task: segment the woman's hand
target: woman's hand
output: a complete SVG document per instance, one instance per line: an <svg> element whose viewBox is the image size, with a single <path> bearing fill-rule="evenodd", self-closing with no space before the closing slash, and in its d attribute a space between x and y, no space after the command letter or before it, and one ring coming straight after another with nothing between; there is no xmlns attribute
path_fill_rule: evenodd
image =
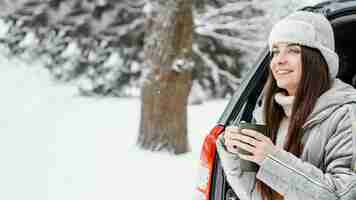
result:
<svg viewBox="0 0 356 200"><path fill-rule="evenodd" d="M240 158L254 162L260 165L266 157L269 152L273 151L277 148L268 137L256 131L249 129L240 129L236 127L227 127L225 131L225 145L228 151L238 154ZM247 151L252 155L241 154L237 151L237 147Z"/></svg>
<svg viewBox="0 0 356 200"><path fill-rule="evenodd" d="M236 145L233 141L235 136L233 135L241 134L240 132L241 130L236 126L227 126L225 129L224 134L224 138L225 142L224 144L227 150L231 153L238 154L237 146Z"/></svg>

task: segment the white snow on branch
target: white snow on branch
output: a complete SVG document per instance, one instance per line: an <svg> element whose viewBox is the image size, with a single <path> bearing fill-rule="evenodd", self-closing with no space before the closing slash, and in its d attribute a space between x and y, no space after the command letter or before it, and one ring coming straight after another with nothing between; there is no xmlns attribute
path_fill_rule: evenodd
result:
<svg viewBox="0 0 356 200"><path fill-rule="evenodd" d="M131 32L138 27L142 25L143 26L145 22L145 18L139 18L135 20L131 23L125 26L120 27L120 29L118 31L118 35L121 36L129 34Z"/></svg>
<svg viewBox="0 0 356 200"><path fill-rule="evenodd" d="M97 5L101 6L105 6L107 3L107 1L105 0L98 0L96 1Z"/></svg>
<svg viewBox="0 0 356 200"><path fill-rule="evenodd" d="M221 69L216 65L214 61L212 61L209 57L209 55L205 54L201 51L200 50L197 44L193 44L193 50L196 54L200 56L200 57L204 62L212 71L212 76L214 79L216 83L220 83L220 79L219 77L220 75L225 77L231 82L230 86L234 89L236 89L238 85L240 85L242 81L241 79L237 78L229 72Z"/></svg>
<svg viewBox="0 0 356 200"><path fill-rule="evenodd" d="M253 30L257 30L261 28L261 24L266 22L266 19L262 17L260 18L256 18L243 20L235 20L231 22L225 23L213 23L199 24L199 22L196 22L196 28L204 27L215 31L215 30L224 29L238 31Z"/></svg>
<svg viewBox="0 0 356 200"><path fill-rule="evenodd" d="M226 13L236 12L242 10L248 6L251 5L251 2L237 2L233 3L229 3L225 5L225 6L221 8L217 8L211 9L203 16L201 18L202 21L208 21L212 18Z"/></svg>
<svg viewBox="0 0 356 200"><path fill-rule="evenodd" d="M66 48L61 54L61 57L66 58L70 58L78 56L82 55L81 54L81 49L79 47L78 43L74 41L72 42L70 42L68 46Z"/></svg>
<svg viewBox="0 0 356 200"><path fill-rule="evenodd" d="M32 47L36 46L39 42L39 40L36 36L34 32L30 31L32 32L27 32L23 40L19 43L19 47Z"/></svg>
<svg viewBox="0 0 356 200"><path fill-rule="evenodd" d="M147 0L143 8L143 12L148 16L150 16L153 10L153 6L151 2Z"/></svg>
<svg viewBox="0 0 356 200"><path fill-rule="evenodd" d="M0 38L5 38L11 27L10 23L3 22L5 21L1 19L0 20Z"/></svg>
<svg viewBox="0 0 356 200"><path fill-rule="evenodd" d="M260 42L256 41L252 42L252 41L245 40L235 37L233 37L217 33L205 27L200 27L196 29L196 32L201 35L208 36L215 38L222 41L224 45L225 46L230 48L231 49L242 49L240 48L248 49L252 50L261 48L265 46L265 42Z"/></svg>
<svg viewBox="0 0 356 200"><path fill-rule="evenodd" d="M209 56L200 51L200 50L197 44L193 44L193 52L200 56L200 57L204 62L211 70L212 76L214 80L216 83L220 83L219 75L218 71L220 70L218 66L215 63L215 62L210 59Z"/></svg>
<svg viewBox="0 0 356 200"><path fill-rule="evenodd" d="M151 18L155 12L156 13L159 9L160 8L159 4L156 1L146 0L145 1L145 3L142 9L143 9L143 13L145 14L147 18Z"/></svg>
<svg viewBox="0 0 356 200"><path fill-rule="evenodd" d="M177 72L181 72L185 70L189 70L193 68L194 66L194 62L192 60L181 58L179 58L174 60L172 65L172 69Z"/></svg>
<svg viewBox="0 0 356 200"><path fill-rule="evenodd" d="M118 52L112 52L107 60L103 63L103 67L106 68L110 68L114 67L123 68L124 62L124 61L120 53Z"/></svg>

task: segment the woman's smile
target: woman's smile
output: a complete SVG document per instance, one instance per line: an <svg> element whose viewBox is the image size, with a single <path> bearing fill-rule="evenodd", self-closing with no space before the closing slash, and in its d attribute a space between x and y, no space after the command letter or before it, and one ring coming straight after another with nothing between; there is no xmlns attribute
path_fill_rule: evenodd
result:
<svg viewBox="0 0 356 200"><path fill-rule="evenodd" d="M276 70L276 74L279 75L287 75L293 72L293 70L282 69L280 70Z"/></svg>

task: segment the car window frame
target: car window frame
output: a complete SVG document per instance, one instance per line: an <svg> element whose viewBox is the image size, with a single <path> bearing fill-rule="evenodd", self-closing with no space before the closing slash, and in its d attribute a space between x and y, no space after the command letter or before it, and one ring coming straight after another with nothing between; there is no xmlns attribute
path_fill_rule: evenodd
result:
<svg viewBox="0 0 356 200"><path fill-rule="evenodd" d="M241 120L248 121L252 120L252 113L255 107L257 102L261 95L262 91L267 79L268 71L270 60L270 55L268 50L266 46L263 52L254 68L251 69L246 79L242 83L239 89L235 93L232 97L224 112L219 120L219 124L225 127L228 125L234 125L238 124ZM216 154L215 157L214 169L214 174L215 174L212 178L212 183L211 187L214 188L210 197L211 200L220 200L224 199L226 192L231 187L227 184L226 177L224 174L218 154Z"/></svg>
<svg viewBox="0 0 356 200"><path fill-rule="evenodd" d="M260 56L254 68L250 69L246 77L242 82L241 85L231 98L229 102L217 123L224 126L240 122L237 120L238 116L241 116L241 112L247 108L251 107L249 100L251 101L251 94L255 96L261 93L267 77L269 62L270 64L270 55L267 47L265 47ZM246 117L243 113L241 119L246 119ZM247 106L245 108L244 105L248 102Z"/></svg>

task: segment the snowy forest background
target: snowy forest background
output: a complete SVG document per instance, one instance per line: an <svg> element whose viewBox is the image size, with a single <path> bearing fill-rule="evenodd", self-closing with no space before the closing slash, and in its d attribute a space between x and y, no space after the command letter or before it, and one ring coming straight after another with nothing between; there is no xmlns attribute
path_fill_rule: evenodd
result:
<svg viewBox="0 0 356 200"><path fill-rule="evenodd" d="M0 41L7 57L15 56L29 62L36 60L43 60L45 66L50 72L54 80L61 82L69 82L75 85L81 95L91 95L125 97L136 97L140 95L140 87L145 75L145 68L143 48L145 25L145 17L155 6L155 0L12 0L1 0ZM258 56L265 45L268 32L274 22L291 11L316 1L286 0L281 1L273 0L194 0L194 11L193 56L194 62L192 91L189 99L190 103L198 103L208 99L229 97L239 86L241 80Z"/></svg>
<svg viewBox="0 0 356 200"><path fill-rule="evenodd" d="M240 83L265 45L267 35L273 23L281 17L300 7L320 2L315 0L194 0L193 71L193 87L190 93L190 103L188 111L188 134L191 151L185 154L172 156L163 152L144 151L135 145L140 119L140 88L147 72L143 50L145 18L155 7L156 2L164 0L0 0L0 89L2 93L0 100L1 111L0 126L0 199L13 200L67 200L168 199L194 199L200 150L204 138L219 116L233 91L238 89ZM87 98L89 96L101 98Z"/></svg>

